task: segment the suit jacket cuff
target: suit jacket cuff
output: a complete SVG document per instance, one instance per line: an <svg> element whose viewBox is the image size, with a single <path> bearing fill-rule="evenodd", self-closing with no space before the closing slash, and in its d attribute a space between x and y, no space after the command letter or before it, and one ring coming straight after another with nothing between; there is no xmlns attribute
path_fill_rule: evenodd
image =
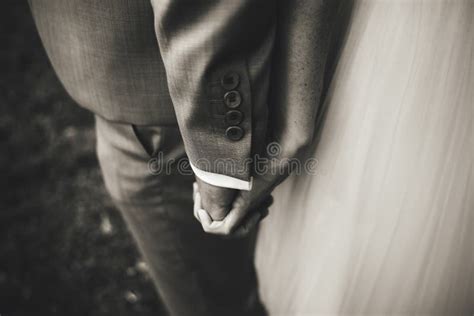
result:
<svg viewBox="0 0 474 316"><path fill-rule="evenodd" d="M252 186L252 176L249 181L247 181L221 174L213 173L200 169L195 166L190 162L191 167L196 176L201 180L209 184L220 187L247 191L251 190Z"/></svg>

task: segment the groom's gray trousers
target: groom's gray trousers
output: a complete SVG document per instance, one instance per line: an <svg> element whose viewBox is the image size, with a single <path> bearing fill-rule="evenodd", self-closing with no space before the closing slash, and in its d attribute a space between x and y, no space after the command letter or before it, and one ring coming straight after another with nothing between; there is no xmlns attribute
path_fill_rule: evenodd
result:
<svg viewBox="0 0 474 316"><path fill-rule="evenodd" d="M257 282L253 260L256 232L244 239L227 239L213 235L206 234L193 216L192 186L194 179L187 164L183 143L177 126L147 127L111 122L96 116L97 150L99 160L106 186L127 224L149 266L154 283L163 301L172 315L265 315L264 309L259 300Z"/></svg>

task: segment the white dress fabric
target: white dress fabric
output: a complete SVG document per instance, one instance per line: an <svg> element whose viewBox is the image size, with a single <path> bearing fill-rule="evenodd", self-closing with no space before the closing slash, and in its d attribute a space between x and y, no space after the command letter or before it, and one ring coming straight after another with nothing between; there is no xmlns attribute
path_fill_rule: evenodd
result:
<svg viewBox="0 0 474 316"><path fill-rule="evenodd" d="M470 0L369 0L355 2L352 18L327 100L328 110L319 145L313 156L318 161L316 174L294 176L282 184L274 193L275 201L269 216L262 224L257 250L257 260L262 296L272 315L474 315L474 134L473 127L474 105L474 1Z"/></svg>

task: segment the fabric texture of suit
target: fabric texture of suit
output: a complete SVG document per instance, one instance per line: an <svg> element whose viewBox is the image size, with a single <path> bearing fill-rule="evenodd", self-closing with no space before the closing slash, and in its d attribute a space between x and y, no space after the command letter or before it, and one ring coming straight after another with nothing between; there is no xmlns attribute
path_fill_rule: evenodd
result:
<svg viewBox="0 0 474 316"><path fill-rule="evenodd" d="M46 1L30 0L33 16L51 62L67 91L82 106L111 121L143 125L170 125L179 124L186 150L192 164L199 169L247 181L251 179L252 164L248 161L256 154L262 154L267 139L298 146L311 140L315 117L318 107L327 46L325 42L327 27L326 1L318 0L218 0L101 0L50 0ZM227 107L225 95L230 90L240 94L240 103L234 108ZM238 74L237 86L224 88L222 83L228 74ZM230 123L227 115L230 110L239 112L237 120ZM219 163L223 158L231 164Z"/></svg>
<svg viewBox="0 0 474 316"><path fill-rule="evenodd" d="M193 165L205 171L227 175L244 180L250 180L249 165L244 161L251 156L252 141L260 135L264 135L266 119L268 80L275 22L275 6L273 1L187 1L183 0L163 1L142 1L111 0L107 1L77 0L68 1L54 0L44 2L32 0L30 4L39 31L51 61L66 89L78 103L109 120L144 125L175 124L177 119L184 141L187 153ZM227 125L225 117L224 93L229 92L222 88L223 77L230 72L239 74L238 86L231 90L241 94L241 103L238 107L243 119L236 126L242 131L242 135L230 140L226 135ZM215 161L224 157L233 162L233 168L227 168Z"/></svg>

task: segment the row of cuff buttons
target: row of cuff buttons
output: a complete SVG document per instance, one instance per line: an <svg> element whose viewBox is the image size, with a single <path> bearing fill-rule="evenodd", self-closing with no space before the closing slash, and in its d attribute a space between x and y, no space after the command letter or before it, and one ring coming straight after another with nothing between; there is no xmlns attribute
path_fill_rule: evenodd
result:
<svg viewBox="0 0 474 316"><path fill-rule="evenodd" d="M222 79L221 82L221 87L228 91L224 95L224 102L228 109L225 115L225 123L230 126L225 131L226 136L229 140L236 141L240 140L243 137L244 133L243 129L237 125L242 122L243 118L243 113L236 109L242 104L242 98L240 93L235 89L239 86L240 82L240 78L238 74L234 72L227 73Z"/></svg>

